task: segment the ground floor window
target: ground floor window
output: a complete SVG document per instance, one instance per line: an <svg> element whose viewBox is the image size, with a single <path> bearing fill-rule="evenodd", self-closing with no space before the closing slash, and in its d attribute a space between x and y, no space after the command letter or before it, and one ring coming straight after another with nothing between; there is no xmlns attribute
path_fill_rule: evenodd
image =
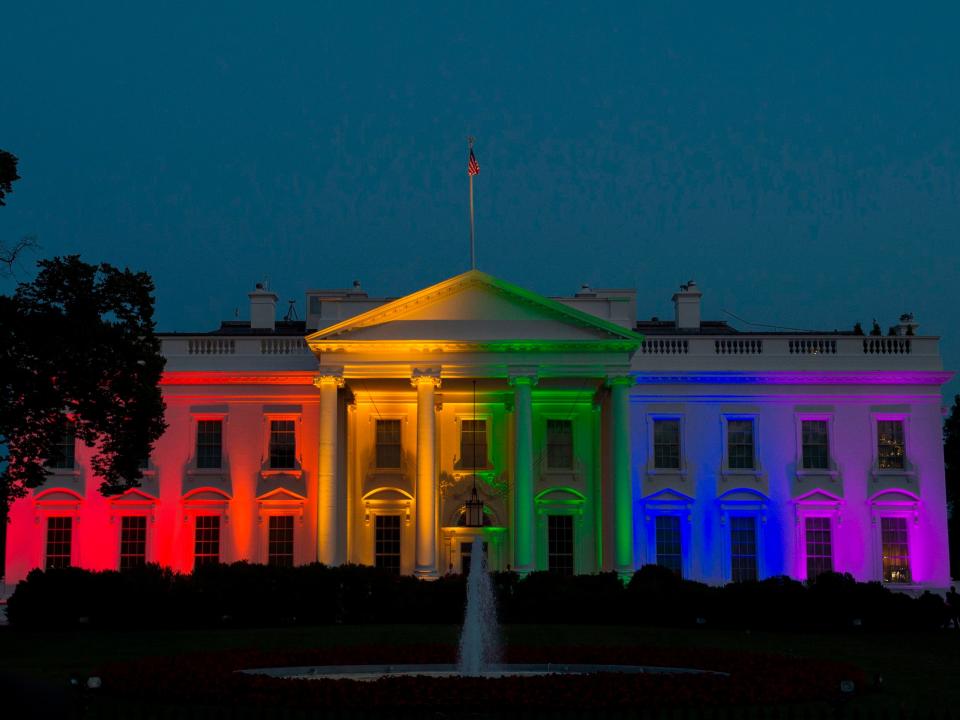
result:
<svg viewBox="0 0 960 720"><path fill-rule="evenodd" d="M194 564L195 568L204 565L218 563L220 558L220 515L197 515L195 529L195 559Z"/></svg>
<svg viewBox="0 0 960 720"><path fill-rule="evenodd" d="M730 518L731 562L731 578L733 582L740 582L758 580L758 566L756 528L756 521L754 517L744 516L735 516Z"/></svg>
<svg viewBox="0 0 960 720"><path fill-rule="evenodd" d="M569 515L549 515L548 520L548 570L561 575L572 575L574 571L574 546L573 517Z"/></svg>
<svg viewBox="0 0 960 720"><path fill-rule="evenodd" d="M912 578L908 545L908 534L907 519L902 517L885 517L881 519L882 573L883 581L890 583L910 583Z"/></svg>
<svg viewBox="0 0 960 720"><path fill-rule="evenodd" d="M460 546L461 554L461 574L468 575L470 571L472 559L472 542L462 542ZM487 567L489 568L489 561L488 542L482 542L482 550Z"/></svg>
<svg viewBox="0 0 960 720"><path fill-rule="evenodd" d="M395 574L400 574L401 558L400 554L401 542L401 519L399 515L378 515L375 519L375 566Z"/></svg>
<svg viewBox="0 0 960 720"><path fill-rule="evenodd" d="M664 515L655 517L656 564L670 570L678 576L682 576L681 524L680 517L672 515Z"/></svg>
<svg viewBox="0 0 960 720"><path fill-rule="evenodd" d="M45 567L49 569L70 567L72 563L72 533L73 517L54 516L47 519L46 538L46 552Z"/></svg>
<svg viewBox="0 0 960 720"><path fill-rule="evenodd" d="M146 561L146 544L147 518L143 516L125 516L121 518L120 555L119 566L121 570L143 566Z"/></svg>
<svg viewBox="0 0 960 720"><path fill-rule="evenodd" d="M805 522L805 534L807 573L807 579L812 580L824 573L833 571L831 525L829 517L806 517Z"/></svg>
<svg viewBox="0 0 960 720"><path fill-rule="evenodd" d="M268 565L280 567L292 567L294 559L294 517L289 515L270 516L268 522Z"/></svg>

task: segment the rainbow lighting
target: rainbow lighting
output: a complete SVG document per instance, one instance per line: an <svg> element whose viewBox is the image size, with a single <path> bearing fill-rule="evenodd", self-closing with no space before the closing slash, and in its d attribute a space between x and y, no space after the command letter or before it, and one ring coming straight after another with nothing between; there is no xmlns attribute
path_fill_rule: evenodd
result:
<svg viewBox="0 0 960 720"><path fill-rule="evenodd" d="M162 335L168 430L155 447L139 487L119 497L102 497L83 444L32 494L11 507L4 573L8 587L37 567L125 568L152 561L188 573L201 563L244 561L279 564L359 562L426 579L462 571L478 538L492 569L568 573L618 572L624 579L643 564L661 564L688 578L716 584L785 574L801 580L829 569L909 591L945 588L949 583L941 426L941 387L953 374L943 371L937 337L919 335L912 316L904 316L887 337L866 337L849 333L742 333L722 322L701 320L701 292L692 281L674 294L675 318L638 322L635 291L584 288L571 297L547 298L474 269L394 301L370 296L360 288L308 291L306 321L277 321L275 294L260 286L250 294L250 321L225 321L216 332ZM482 504L482 523L465 515L474 487Z"/></svg>

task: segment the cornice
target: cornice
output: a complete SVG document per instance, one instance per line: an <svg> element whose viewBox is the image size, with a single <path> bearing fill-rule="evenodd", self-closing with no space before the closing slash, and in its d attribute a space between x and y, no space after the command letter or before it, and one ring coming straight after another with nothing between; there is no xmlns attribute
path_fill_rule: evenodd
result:
<svg viewBox="0 0 960 720"><path fill-rule="evenodd" d="M313 386L317 375L316 371L310 372L297 371L285 372L259 372L255 371L245 372L203 371L174 371L164 373L160 382L160 386L185 385L294 385Z"/></svg>
<svg viewBox="0 0 960 720"><path fill-rule="evenodd" d="M639 345L639 341L619 339L578 341L574 340L504 340L482 341L426 340L367 340L329 339L309 342L313 352L334 353L390 354L405 353L423 354L432 353L456 353L479 352L510 353L560 353L633 352Z"/></svg>
<svg viewBox="0 0 960 720"><path fill-rule="evenodd" d="M802 371L704 372L634 372L637 385L664 384L753 384L776 385L943 385L951 379L954 373L945 371L846 371L826 372L820 371L806 372Z"/></svg>

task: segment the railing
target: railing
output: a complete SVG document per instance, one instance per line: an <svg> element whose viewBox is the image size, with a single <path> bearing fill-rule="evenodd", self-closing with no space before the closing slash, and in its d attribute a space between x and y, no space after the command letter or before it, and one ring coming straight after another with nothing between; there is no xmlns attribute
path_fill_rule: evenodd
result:
<svg viewBox="0 0 960 720"><path fill-rule="evenodd" d="M811 355L826 354L837 354L837 343L835 339L815 338L802 338L800 339L789 339L788 344L790 354L807 354Z"/></svg>
<svg viewBox="0 0 960 720"><path fill-rule="evenodd" d="M911 339L906 337L871 337L863 340L863 354L911 354Z"/></svg>
<svg viewBox="0 0 960 720"><path fill-rule="evenodd" d="M260 340L260 354L271 355L306 354L309 349L304 339L300 338L265 338Z"/></svg>
<svg viewBox="0 0 960 720"><path fill-rule="evenodd" d="M235 354L236 350L236 342L232 339L212 337L204 337L202 338L192 338L187 341L187 352L191 355L218 355Z"/></svg>
<svg viewBox="0 0 960 720"><path fill-rule="evenodd" d="M754 355L763 353L763 340L757 339L731 339L725 338L714 341L715 354L722 355L728 355L732 354L741 355Z"/></svg>
<svg viewBox="0 0 960 720"><path fill-rule="evenodd" d="M651 338L642 341L639 353L646 354L673 355L682 354L687 354L689 351L689 342L685 339Z"/></svg>

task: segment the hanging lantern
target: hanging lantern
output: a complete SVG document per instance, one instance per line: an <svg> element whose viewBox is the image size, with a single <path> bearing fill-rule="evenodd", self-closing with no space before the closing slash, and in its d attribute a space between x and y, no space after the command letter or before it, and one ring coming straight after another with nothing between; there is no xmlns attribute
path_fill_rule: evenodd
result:
<svg viewBox="0 0 960 720"><path fill-rule="evenodd" d="M465 505L465 526L470 527L483 527L484 523L484 502L479 498L475 482L470 496Z"/></svg>

